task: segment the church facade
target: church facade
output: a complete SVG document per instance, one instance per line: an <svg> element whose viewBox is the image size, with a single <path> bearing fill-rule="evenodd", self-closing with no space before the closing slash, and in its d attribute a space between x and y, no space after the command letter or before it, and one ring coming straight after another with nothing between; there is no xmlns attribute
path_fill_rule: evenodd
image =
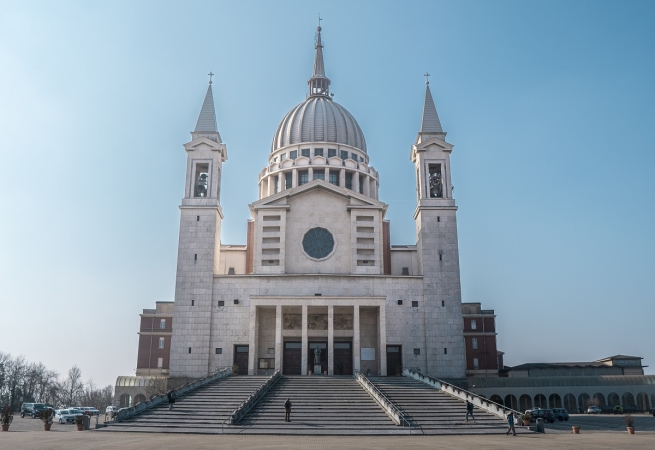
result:
<svg viewBox="0 0 655 450"><path fill-rule="evenodd" d="M185 194L182 200L170 364L170 376L201 377L221 367L237 365L240 374L266 374L278 369L285 375L327 374L346 375L359 371L373 375L390 375L409 367L438 378L462 378L466 373L455 201L452 196L450 156L453 146L447 142L427 83L420 128L415 142L410 147L409 162L415 166L417 195L415 212L416 244L391 246L386 205L379 197L380 176L371 163L376 151L367 147L364 135L354 117L330 95L330 79L326 76L320 26L315 46L315 62L306 100L289 111L275 131L268 159L258 178L259 197L249 205L251 217L247 224L247 245L221 245L221 175L229 155L217 129L211 81L191 141L184 146L187 156Z"/></svg>

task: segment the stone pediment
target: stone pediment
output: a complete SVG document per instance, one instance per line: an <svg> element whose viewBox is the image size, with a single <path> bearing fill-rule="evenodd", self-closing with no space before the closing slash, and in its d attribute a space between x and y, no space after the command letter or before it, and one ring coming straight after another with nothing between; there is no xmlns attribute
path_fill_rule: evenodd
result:
<svg viewBox="0 0 655 450"><path fill-rule="evenodd" d="M227 161L227 152L226 147L223 143L216 142L206 137L200 137L185 144L184 147L187 152L201 150L220 151L223 157L223 161Z"/></svg>
<svg viewBox="0 0 655 450"><path fill-rule="evenodd" d="M416 152L427 151L431 151L452 152L453 145L437 137L433 137L426 140L416 144L412 145L411 150L410 158L413 162Z"/></svg>
<svg viewBox="0 0 655 450"><path fill-rule="evenodd" d="M343 199L347 199L350 206L359 206L386 210L388 206L384 203L342 187L336 186L323 180L314 180L304 185L285 190L257 201L249 205L251 211L261 208L270 208L270 207L287 205L289 199L299 196L310 195L318 190L332 194Z"/></svg>

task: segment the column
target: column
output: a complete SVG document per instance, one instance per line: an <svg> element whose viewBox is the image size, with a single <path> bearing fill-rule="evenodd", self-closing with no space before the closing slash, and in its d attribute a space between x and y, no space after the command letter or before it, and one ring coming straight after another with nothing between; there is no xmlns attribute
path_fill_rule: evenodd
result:
<svg viewBox="0 0 655 450"><path fill-rule="evenodd" d="M345 178L346 180L345 173L345 169L340 169L339 178L339 186L341 187L345 187Z"/></svg>
<svg viewBox="0 0 655 450"><path fill-rule="evenodd" d="M259 197L260 199L264 198L263 184L263 180L259 182Z"/></svg>
<svg viewBox="0 0 655 450"><path fill-rule="evenodd" d="M301 375L307 375L307 369L308 359L307 361L308 353L308 343L307 326L308 322L307 313L307 305L302 305L302 336L301 343L302 347L301 360Z"/></svg>
<svg viewBox="0 0 655 450"><path fill-rule="evenodd" d="M359 309L359 305L354 305L353 318L353 371L360 371L360 359L361 355L360 346L360 330Z"/></svg>
<svg viewBox="0 0 655 450"><path fill-rule="evenodd" d="M314 181L313 180L313 168L310 166L308 169L308 182Z"/></svg>
<svg viewBox="0 0 655 450"><path fill-rule="evenodd" d="M282 355L283 351L282 334L282 305L277 304L276 307L276 318L275 341L275 370L279 370L282 371Z"/></svg>
<svg viewBox="0 0 655 450"><path fill-rule="evenodd" d="M369 175L365 175L364 180L363 190L363 194L368 197L370 197L370 177Z"/></svg>
<svg viewBox="0 0 655 450"><path fill-rule="evenodd" d="M328 307L328 362L328 375L330 376L334 375L334 330L333 326L334 312L334 306L330 305Z"/></svg>
<svg viewBox="0 0 655 450"><path fill-rule="evenodd" d="M355 171L353 173L353 190L357 193L361 192L360 191L359 189L360 181L359 172Z"/></svg>
<svg viewBox="0 0 655 450"><path fill-rule="evenodd" d="M273 177L269 175L267 178L267 196L271 196L274 192L273 185L274 178Z"/></svg>
<svg viewBox="0 0 655 450"><path fill-rule="evenodd" d="M329 179L329 167L326 167L324 170L325 173L324 178L325 176L325 181L327 182L331 181Z"/></svg>
<svg viewBox="0 0 655 450"><path fill-rule="evenodd" d="M379 308L378 326L379 340L379 359L380 363L379 368L379 372L378 376L386 376L387 372L386 347L386 309L385 304L381 304Z"/></svg>
<svg viewBox="0 0 655 450"><path fill-rule="evenodd" d="M252 305L250 308L249 340L249 359L248 363L249 371L249 375L257 375L257 364L256 366L257 358L256 352L257 348L257 313L256 306Z"/></svg>
<svg viewBox="0 0 655 450"><path fill-rule="evenodd" d="M292 171L292 188L294 188L298 186L298 171L295 167Z"/></svg>

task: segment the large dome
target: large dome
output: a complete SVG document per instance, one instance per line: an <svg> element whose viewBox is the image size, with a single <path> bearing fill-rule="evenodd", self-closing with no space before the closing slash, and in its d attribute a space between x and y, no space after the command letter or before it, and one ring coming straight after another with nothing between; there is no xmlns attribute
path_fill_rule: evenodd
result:
<svg viewBox="0 0 655 450"><path fill-rule="evenodd" d="M363 133L356 120L347 110L327 96L312 96L289 111L279 125L275 133L272 145L272 152L289 145L297 144L305 142L331 142L348 145L366 152L366 145Z"/></svg>

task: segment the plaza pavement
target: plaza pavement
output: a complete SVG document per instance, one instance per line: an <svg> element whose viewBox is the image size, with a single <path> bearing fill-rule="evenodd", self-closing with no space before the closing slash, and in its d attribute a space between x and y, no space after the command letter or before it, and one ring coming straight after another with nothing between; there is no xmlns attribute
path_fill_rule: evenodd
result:
<svg viewBox="0 0 655 450"><path fill-rule="evenodd" d="M565 433L525 434L515 437L502 435L496 436L434 436L340 437L224 435L184 435L129 433L104 433L92 431L77 432L11 431L0 433L0 448L13 450L32 449L63 449L67 450L88 449L133 449L137 450L194 449L290 449L326 450L341 449L469 449L481 450L492 449L564 449L569 448L578 450L595 449L655 449L655 433L646 432L629 435L625 432L593 432L576 435Z"/></svg>

